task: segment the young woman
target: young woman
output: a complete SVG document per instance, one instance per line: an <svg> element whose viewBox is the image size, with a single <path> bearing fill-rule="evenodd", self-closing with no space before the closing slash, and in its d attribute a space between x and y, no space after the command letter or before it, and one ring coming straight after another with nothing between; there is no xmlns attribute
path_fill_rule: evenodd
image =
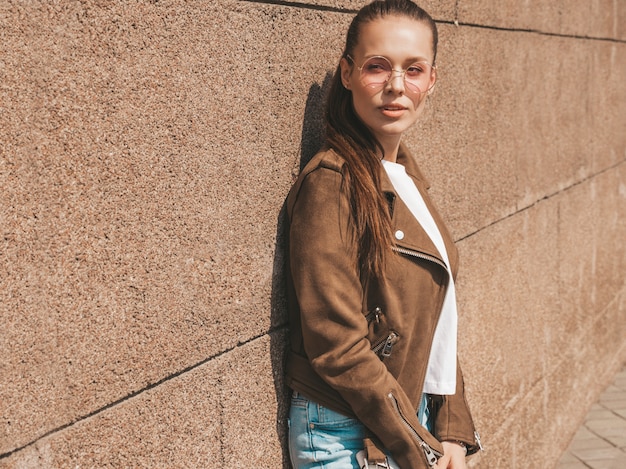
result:
<svg viewBox="0 0 626 469"><path fill-rule="evenodd" d="M429 15L409 0L375 1L359 11L348 31L346 45L328 95L326 146L307 164L290 192L287 203L289 239L288 286L291 334L291 347L287 367L287 383L293 390L289 422L290 456L294 467L339 469L369 467L464 469L466 455L477 451L479 443L464 396L463 379L456 360L457 316L454 283L458 255L450 236L427 195L427 185L414 160L401 143L402 134L418 120L436 80L437 27Z"/></svg>

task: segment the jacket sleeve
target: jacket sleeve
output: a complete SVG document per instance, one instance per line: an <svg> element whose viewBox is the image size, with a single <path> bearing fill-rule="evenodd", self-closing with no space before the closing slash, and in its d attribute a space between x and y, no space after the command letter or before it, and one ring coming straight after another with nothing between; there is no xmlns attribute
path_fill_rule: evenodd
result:
<svg viewBox="0 0 626 469"><path fill-rule="evenodd" d="M435 423L435 435L441 441L460 441L464 443L468 450L468 455L477 452L480 448L478 438L467 402L465 396L464 382L461 368L457 358L457 383L455 395L445 396L444 402L439 410Z"/></svg>
<svg viewBox="0 0 626 469"><path fill-rule="evenodd" d="M289 245L291 274L300 311L305 351L316 373L342 395L359 420L377 436L403 469L424 468L430 448L442 453L441 444L420 426L410 400L386 367L371 349L367 336L368 330L367 321L362 311L362 286L358 275L356 245L349 228L350 218L349 203L342 190L342 173L321 166L307 174L287 206L290 219Z"/></svg>

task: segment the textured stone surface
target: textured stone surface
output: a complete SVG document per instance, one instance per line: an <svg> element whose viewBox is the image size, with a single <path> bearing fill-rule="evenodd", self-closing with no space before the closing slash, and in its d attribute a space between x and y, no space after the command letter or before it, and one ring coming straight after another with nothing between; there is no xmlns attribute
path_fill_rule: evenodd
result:
<svg viewBox="0 0 626 469"><path fill-rule="evenodd" d="M551 467L560 454L554 448L564 449L573 430L584 415L586 403L591 402L602 389L626 351L626 315L623 308L626 294L623 272L623 246L619 243L605 244L607 233L624 232L622 213L626 204L624 189L624 164L618 171L603 173L494 225L459 243L464 262L459 283L461 310L460 328L464 333L460 340L460 357L465 366L468 391L483 434L483 442L487 448L495 448L476 458L475 467L505 467L508 460L511 467ZM601 244L605 252L611 250L613 260L601 260L596 250ZM553 428L550 439L528 438L529 434L539 434ZM604 223L592 223L591 219L602 219L610 214ZM622 266L614 271L616 259L621 260ZM487 382L498 382L496 387L483 386ZM601 278L609 285L598 285Z"/></svg>
<svg viewBox="0 0 626 469"><path fill-rule="evenodd" d="M220 439L222 420L222 405L219 393L211 392L219 387L219 382L224 373L225 359L221 358L168 381L86 419L81 420L68 428L40 440L33 445L0 463L2 467L13 468L73 467L208 467L211 461L220 459Z"/></svg>
<svg viewBox="0 0 626 469"><path fill-rule="evenodd" d="M557 227L552 222L557 216L557 203L547 201L488 228L458 244L463 261L459 282L460 322L460 360L465 370L469 401L472 405L486 448L500 447L509 457L516 453L515 439L523 436L518 434L520 413L543 386L546 372L553 367L555 357L551 347L551 334L558 315L558 258L552 255L557 245ZM484 456L489 462L498 452L491 449ZM551 326L546 324L547 310L552 315ZM494 386L485 386L484 383L498 383ZM487 464L479 467L502 467ZM515 437L507 440L506 435Z"/></svg>
<svg viewBox="0 0 626 469"><path fill-rule="evenodd" d="M282 354L287 334L275 333L228 355L228 363L220 380L220 394L223 411L222 416L222 449L225 467L277 467L280 455L283 454L284 467L288 467L286 440L288 408L288 393L283 381Z"/></svg>
<svg viewBox="0 0 626 469"><path fill-rule="evenodd" d="M1 205L5 261L2 272L3 340L11 353L3 358L3 370L21 378L4 385L5 425L0 442L0 451L6 451L215 354L237 345L284 321L277 290L280 261L275 252L280 207L300 158L301 122L312 81L323 79L335 53L320 54L317 45L298 41L299 31L317 21L316 36L323 42L323 29L336 42L335 24L323 25L324 16L315 11L231 2L141 4L133 8L110 2L53 4L34 2L3 7L10 16L2 26L2 127L4 131L0 183L6 191Z"/></svg>
<svg viewBox="0 0 626 469"><path fill-rule="evenodd" d="M224 467L279 467L284 461L285 399L281 376L285 318L282 278L282 203L296 172L320 145L322 97L341 50L350 15L367 1L312 0L299 2L226 0L212 1L154 0L128 3L105 0L0 2L0 319L0 467L132 466L141 467L203 466L211 460ZM462 355L471 405L490 452L474 459L474 467L543 467L539 461L556 457L553 447L539 446L528 460L529 436L519 422L534 421L542 434L549 427L568 437L624 354L626 201L626 52L623 2L434 2L422 2L440 23L439 81L422 123L406 137L432 184L431 192L461 247Z"/></svg>
<svg viewBox="0 0 626 469"><path fill-rule="evenodd" d="M562 203L560 209L559 243L560 271L561 283L559 297L564 310L568 311L571 323L563 332L568 335L587 328L596 319L588 312L603 310L616 300L615 292L623 289L625 280L623 260L626 256L626 247L623 242L616 242L612 234L626 232L626 167L621 165L613 171L609 171L567 191L567 204Z"/></svg>
<svg viewBox="0 0 626 469"><path fill-rule="evenodd" d="M458 5L459 21L464 22L506 28L535 30L545 32L564 35L599 38L626 39L626 6L622 0L575 0L568 2L547 2L539 0L530 0L522 2L514 0L491 0L487 1L459 0Z"/></svg>
<svg viewBox="0 0 626 469"><path fill-rule="evenodd" d="M281 379L274 380L282 375L282 367L267 373L281 361L276 359L284 339L284 334L273 334L247 344L231 354L225 355L170 379L153 388L80 421L63 431L53 433L21 452L0 462L0 466L9 468L40 467L209 467L217 461L226 461L227 467L271 467L281 455L281 443L284 439L286 422L284 402L284 392ZM275 387L278 393L268 392Z"/></svg>

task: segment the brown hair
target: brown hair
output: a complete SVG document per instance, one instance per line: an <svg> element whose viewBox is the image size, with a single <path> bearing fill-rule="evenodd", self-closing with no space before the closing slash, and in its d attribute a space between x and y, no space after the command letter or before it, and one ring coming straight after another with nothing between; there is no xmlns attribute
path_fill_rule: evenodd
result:
<svg viewBox="0 0 626 469"><path fill-rule="evenodd" d="M383 273L387 253L393 244L391 229L391 221L387 202L381 189L380 174L380 159L376 154L384 152L381 145L355 112L352 102L352 93L343 86L341 79L341 70L338 66L331 82L326 107L326 144L343 157L346 162L344 169L344 189L348 190L355 230L354 234L358 243L358 258L361 275L372 275L384 281ZM428 13L410 0L377 0L362 8L354 18L348 30L342 58L352 56L360 38L360 32L364 24L389 16L403 16L425 23L431 28L433 39L433 66L436 56L438 37L436 25Z"/></svg>

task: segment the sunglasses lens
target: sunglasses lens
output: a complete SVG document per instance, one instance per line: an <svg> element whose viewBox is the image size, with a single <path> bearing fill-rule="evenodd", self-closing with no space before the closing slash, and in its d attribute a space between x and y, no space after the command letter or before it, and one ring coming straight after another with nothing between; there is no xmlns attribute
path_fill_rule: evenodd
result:
<svg viewBox="0 0 626 469"><path fill-rule="evenodd" d="M408 67L405 74L405 83L408 88L418 92L427 92L434 84L434 79L432 71L432 67L430 64L423 62L418 62Z"/></svg>
<svg viewBox="0 0 626 469"><path fill-rule="evenodd" d="M365 62L361 68L361 80L364 86L369 87L375 87L386 84L391 75L392 67L388 60L383 57L372 57Z"/></svg>

